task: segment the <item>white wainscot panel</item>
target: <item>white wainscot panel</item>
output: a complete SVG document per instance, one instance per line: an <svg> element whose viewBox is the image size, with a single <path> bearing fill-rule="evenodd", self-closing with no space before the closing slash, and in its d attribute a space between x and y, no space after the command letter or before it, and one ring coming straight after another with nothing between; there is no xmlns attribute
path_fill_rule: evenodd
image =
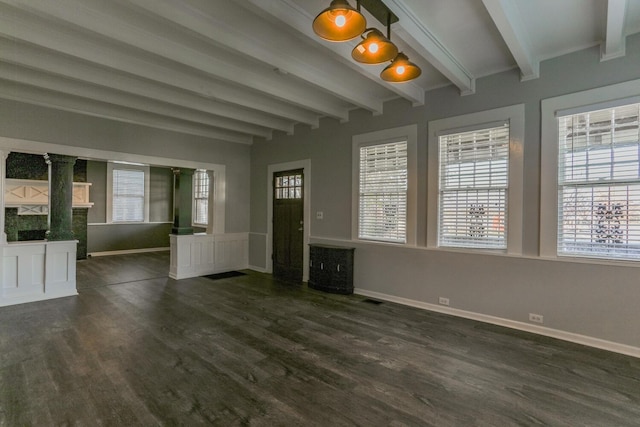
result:
<svg viewBox="0 0 640 427"><path fill-rule="evenodd" d="M77 241L62 241L60 242L47 242L47 246L46 269L47 273L45 286L47 294L61 296L72 295L76 293L76 259Z"/></svg>
<svg viewBox="0 0 640 427"><path fill-rule="evenodd" d="M44 294L44 275L45 243L15 246L13 245L4 247L3 262L3 288L2 297L7 299L40 295Z"/></svg>
<svg viewBox="0 0 640 427"><path fill-rule="evenodd" d="M191 235L170 235L171 261L169 277L176 279L181 279L247 268L248 262L248 233L210 234L199 233Z"/></svg>
<svg viewBox="0 0 640 427"><path fill-rule="evenodd" d="M2 253L1 272L0 276L1 280L0 306L10 305L68 296L77 295L76 286L76 241L52 242L41 241L43 242L13 242L0 247Z"/></svg>

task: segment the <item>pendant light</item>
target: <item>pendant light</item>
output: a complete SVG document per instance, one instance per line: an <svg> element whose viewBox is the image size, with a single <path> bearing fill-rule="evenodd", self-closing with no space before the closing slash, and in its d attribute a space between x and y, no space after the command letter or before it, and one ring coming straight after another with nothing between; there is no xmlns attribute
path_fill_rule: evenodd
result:
<svg viewBox="0 0 640 427"><path fill-rule="evenodd" d="M378 64L392 60L398 53L398 48L386 37L378 30L374 28L372 28L362 42L361 42L353 49L352 54L353 59L359 62L367 64Z"/></svg>
<svg viewBox="0 0 640 427"><path fill-rule="evenodd" d="M405 54L401 52L396 57L389 66L388 66L381 72L380 76L383 80L396 83L405 82L416 78L420 76L422 72L420 68L415 64L409 61L409 59Z"/></svg>
<svg viewBox="0 0 640 427"><path fill-rule="evenodd" d="M351 7L347 0L333 0L328 8L324 9L313 21L313 31L320 37L329 41L348 41L360 35L365 31L366 25L366 20L359 10L359 0L358 3L358 9Z"/></svg>

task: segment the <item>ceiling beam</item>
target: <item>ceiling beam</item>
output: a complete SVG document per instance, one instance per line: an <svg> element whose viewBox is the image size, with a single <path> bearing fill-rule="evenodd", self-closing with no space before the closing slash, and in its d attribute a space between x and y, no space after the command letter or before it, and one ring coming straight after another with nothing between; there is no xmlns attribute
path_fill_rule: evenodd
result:
<svg viewBox="0 0 640 427"><path fill-rule="evenodd" d="M107 87L90 84L6 63L0 61L0 79L84 98L109 103L114 105L197 123L203 125L270 139L272 131L266 128L215 116L209 114L171 105L146 98L111 89Z"/></svg>
<svg viewBox="0 0 640 427"><path fill-rule="evenodd" d="M605 39L601 47L601 61L604 61L624 56L626 51L625 28L628 0L607 0L606 32Z"/></svg>
<svg viewBox="0 0 640 427"><path fill-rule="evenodd" d="M106 43L100 44L87 37L53 28L44 21L33 17L28 17L10 8L0 7L0 34L36 45L113 70L118 70L142 78L186 90L202 96L257 110L283 118L315 127L319 126L319 114L300 108L258 93L241 89L203 76L199 76L174 68L169 68L166 63L136 52L116 48Z"/></svg>
<svg viewBox="0 0 640 427"><path fill-rule="evenodd" d="M525 81L539 78L539 61L533 56L528 36L525 31L521 16L515 4L512 0L482 0L485 6L516 62L520 70L521 76L521 80Z"/></svg>
<svg viewBox="0 0 640 427"><path fill-rule="evenodd" d="M160 17L197 33L209 41L223 46L240 54L262 62L301 79L352 104L376 113L382 113L382 101L372 94L359 76L354 73L340 73L340 78L335 78L337 73L327 73L328 66L326 58L321 58L309 51L308 47L291 37L272 31L264 21L256 16L233 8L227 8L224 14L218 13L228 2L220 2L216 0L184 0L179 3L172 0L128 0L128 3L135 5L149 13ZM241 20L243 28L233 25ZM269 32L270 38L264 37Z"/></svg>
<svg viewBox="0 0 640 427"><path fill-rule="evenodd" d="M293 133L293 122L266 114L261 112L206 98L188 92L123 73L118 73L90 63L69 57L64 57L48 50L38 48L31 45L0 37L0 49L3 61L32 69L57 75L69 77L78 81L103 86L166 103L177 105L213 115L268 128L280 130L289 134Z"/></svg>
<svg viewBox="0 0 640 427"><path fill-rule="evenodd" d="M353 41L341 43L324 42L318 38L312 29L313 16L294 2L290 0L273 0L269 1L259 0L248 0L254 6L280 20L316 42L321 42L325 48L334 52L342 62L366 77L394 92L398 95L411 102L415 106L424 105L425 99L425 90L413 82L399 84L393 84L380 79L380 68L361 64L351 60L351 51L359 41ZM329 73L328 76L334 77Z"/></svg>
<svg viewBox="0 0 640 427"><path fill-rule="evenodd" d="M252 144L253 138L249 135L212 128L206 126L132 109L125 108L53 91L49 91L10 81L0 80L0 98L8 99L21 102L67 111L139 125L147 126L176 132L201 136L217 140L235 143Z"/></svg>
<svg viewBox="0 0 640 427"><path fill-rule="evenodd" d="M384 0L387 7L399 18L399 22L394 24L394 32L412 47L455 85L459 88L461 94L466 95L475 93L475 79L455 57L421 21L416 16L416 15L407 4L405 0Z"/></svg>
<svg viewBox="0 0 640 427"><path fill-rule="evenodd" d="M248 67L234 64L226 60L216 60L216 56L209 51L200 50L186 44L180 43L160 33L148 31L126 14L112 15L108 10L114 6L112 2L84 0L58 0L54 2L47 0L31 0L25 3L21 0L2 0L2 2L24 10L47 15L67 23L98 34L104 37L161 57L176 61L224 81L240 84L258 92L269 95L317 113L342 120L348 120L348 109L335 102L329 97L309 96L307 89L292 81L274 73L267 74ZM216 52L221 58L226 52Z"/></svg>

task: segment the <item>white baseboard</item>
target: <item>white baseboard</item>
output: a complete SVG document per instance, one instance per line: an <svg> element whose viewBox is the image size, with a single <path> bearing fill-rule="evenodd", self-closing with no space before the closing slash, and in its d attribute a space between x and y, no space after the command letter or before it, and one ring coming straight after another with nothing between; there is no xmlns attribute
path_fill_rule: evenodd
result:
<svg viewBox="0 0 640 427"><path fill-rule="evenodd" d="M171 249L168 247L162 247L160 248L144 248L140 249L118 250L112 251L94 252L88 253L88 256L95 257L115 255L131 254L138 253L155 252L164 251L168 251Z"/></svg>
<svg viewBox="0 0 640 427"><path fill-rule="evenodd" d="M268 272L266 268L262 267L259 267L250 265L246 267L248 268L247 269L262 273L266 273Z"/></svg>
<svg viewBox="0 0 640 427"><path fill-rule="evenodd" d="M526 323L478 313L432 304L424 302L367 290L366 289L356 288L354 293L359 295L401 304L427 310L492 324L509 328L533 333L575 343L630 356L640 358L640 348L587 336Z"/></svg>

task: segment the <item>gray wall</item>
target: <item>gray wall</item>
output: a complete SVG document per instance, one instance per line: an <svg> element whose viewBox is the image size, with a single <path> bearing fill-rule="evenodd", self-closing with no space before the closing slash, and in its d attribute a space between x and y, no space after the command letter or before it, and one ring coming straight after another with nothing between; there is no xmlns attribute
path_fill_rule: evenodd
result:
<svg viewBox="0 0 640 427"><path fill-rule="evenodd" d="M171 231L173 219L173 173L170 168L162 167L150 167L149 224L106 224L107 182L107 162L99 161L87 161L87 180L92 183L89 200L95 204L89 209L88 242L88 253L120 250L169 247L169 235Z"/></svg>
<svg viewBox="0 0 640 427"><path fill-rule="evenodd" d="M145 224L110 224L100 225L90 224L87 231L88 237L88 252L90 253L137 249L160 248L169 248L169 234L171 233L172 223L147 223Z"/></svg>
<svg viewBox="0 0 640 427"><path fill-rule="evenodd" d="M226 223L225 232L245 232L249 230L249 192L250 146L226 142L110 120L51 109L8 100L0 100L0 136L79 147L168 158L226 165L226 206L225 211Z"/></svg>
<svg viewBox="0 0 640 427"><path fill-rule="evenodd" d="M251 156L251 212L250 265L265 268L267 220L266 205L267 165L311 158L311 241L356 246L355 287L421 302L437 304L439 295L450 298L452 308L527 323L529 313L543 314L547 327L633 346L640 347L640 282L637 268L539 259L540 138L540 103L543 99L640 78L640 35L627 38L627 53L625 57L604 62L599 62L599 48L595 47L543 62L539 79L520 83L517 69L477 80L476 94L462 97L453 86L427 92L425 106L415 107L400 99L386 103L383 115L373 117L369 112L354 110L347 124L326 118L318 129L299 126L291 137L280 133L271 141L252 145ZM424 248L426 239L427 187L427 122L433 120L506 106L525 103L524 196L523 257L514 257L459 253ZM351 242L351 143L353 135L401 126L418 124L418 249ZM315 220L315 211L324 211L324 220Z"/></svg>

